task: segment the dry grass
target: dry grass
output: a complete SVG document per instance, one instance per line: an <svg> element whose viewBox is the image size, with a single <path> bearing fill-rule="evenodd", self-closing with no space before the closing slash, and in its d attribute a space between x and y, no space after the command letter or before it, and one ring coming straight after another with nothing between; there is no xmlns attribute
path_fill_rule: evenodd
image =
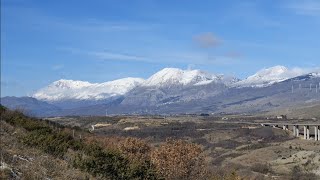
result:
<svg viewBox="0 0 320 180"><path fill-rule="evenodd" d="M1 135L0 140L1 144L0 151L3 156L3 160L8 166L8 168L4 169L1 173L0 179L7 179L14 178L15 175L23 179L47 179L45 178L53 179L51 178L58 179L89 179L87 178L93 179L93 177L88 174L75 169L71 167L67 161L60 159L58 159L50 155L44 153L40 150L23 145L18 139L18 136L22 136L25 130L19 128L15 128L1 120L1 127L0 131Z"/></svg>

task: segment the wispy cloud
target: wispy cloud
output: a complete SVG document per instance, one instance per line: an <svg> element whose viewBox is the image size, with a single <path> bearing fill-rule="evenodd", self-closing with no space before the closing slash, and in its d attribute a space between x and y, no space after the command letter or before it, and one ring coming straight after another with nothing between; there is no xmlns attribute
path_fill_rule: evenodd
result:
<svg viewBox="0 0 320 180"><path fill-rule="evenodd" d="M123 61L153 63L169 63L188 64L203 65L207 64L226 65L234 64L239 62L236 57L227 56L226 54L214 56L209 53L199 52L186 51L164 52L158 51L154 53L141 55L125 53L121 52L113 52L105 50L103 51L94 51L82 50L74 48L60 48L58 49L69 53L90 56L94 59L106 61Z"/></svg>
<svg viewBox="0 0 320 180"><path fill-rule="evenodd" d="M200 34L194 36L193 38L194 42L195 42L201 47L205 48L209 48L216 47L222 44L222 40L212 33L211 32L208 32Z"/></svg>
<svg viewBox="0 0 320 180"><path fill-rule="evenodd" d="M194 42L202 48L206 49L206 53L204 55L203 53L199 56L198 54L196 58L199 58L201 55L204 62L202 63L209 63L224 64L224 65L233 63L235 59L239 59L239 58L243 57L243 54L237 51L228 51L220 55L218 54L212 55L213 50L208 48L216 48L222 46L223 42L225 41L218 37L211 32L207 32L205 33L199 34L194 36L193 38ZM193 54L191 57L193 58Z"/></svg>
<svg viewBox="0 0 320 180"><path fill-rule="evenodd" d="M320 16L320 1L318 0L301 0L297 1L290 1L290 2L287 6L287 8L292 9L295 13L300 15L315 16Z"/></svg>
<svg viewBox="0 0 320 180"><path fill-rule="evenodd" d="M241 53L237 51L230 51L226 53L225 54L224 56L228 58L235 59L244 57L243 53Z"/></svg>
<svg viewBox="0 0 320 180"><path fill-rule="evenodd" d="M59 71L57 70L62 70L64 67L64 65L62 64L57 64L52 66L52 70Z"/></svg>
<svg viewBox="0 0 320 180"><path fill-rule="evenodd" d="M224 21L233 21L233 23L241 25L244 25L252 27L267 28L271 28L280 27L284 25L284 23L279 21L278 19L275 19L269 16L268 13L263 11L263 6L262 6L260 1L234 1L236 2L232 3L224 13L226 13L220 18Z"/></svg>
<svg viewBox="0 0 320 180"><path fill-rule="evenodd" d="M296 67L292 68L289 68L287 72L283 74L290 77L292 77L299 76L305 74L313 72L317 70L316 68L307 68Z"/></svg>
<svg viewBox="0 0 320 180"><path fill-rule="evenodd" d="M303 67L305 68L301 67L295 67L290 70L293 72L303 74L311 73L316 72L320 72L320 67Z"/></svg>
<svg viewBox="0 0 320 180"><path fill-rule="evenodd" d="M144 57L127 54L121 53L116 53L104 51L100 51L102 52L87 52L88 55L91 55L103 60L114 60L131 61L148 61L148 59Z"/></svg>
<svg viewBox="0 0 320 180"><path fill-rule="evenodd" d="M130 31L144 31L149 30L155 27L157 25L153 24L145 24L133 22L111 22L94 19L86 19L79 22L69 22L61 21L57 20L55 23L55 26L67 29L79 31L83 31L108 32L118 32L125 31L123 32ZM52 22L51 25L53 24Z"/></svg>
<svg viewBox="0 0 320 180"><path fill-rule="evenodd" d="M105 50L86 50L75 48L65 47L61 47L63 48L58 48L56 49L62 51L76 55L83 55L93 57L94 59L106 61L124 61L143 62L147 62L151 63L155 61L149 59L151 59L151 58L143 56L130 54L131 53L116 52Z"/></svg>
<svg viewBox="0 0 320 180"><path fill-rule="evenodd" d="M160 25L156 24L148 24L137 22L119 21L121 22L110 21L100 20L102 19L88 18L81 19L69 18L69 19L57 16L51 16L45 13L38 9L34 8L29 8L18 6L6 6L2 9L6 14L6 18L14 19L14 22L19 22L20 25L24 25L26 27L36 28L43 29L43 28L48 29L55 29L74 32L74 31L89 32L118 32L125 31L123 32L130 31L143 31L152 29Z"/></svg>

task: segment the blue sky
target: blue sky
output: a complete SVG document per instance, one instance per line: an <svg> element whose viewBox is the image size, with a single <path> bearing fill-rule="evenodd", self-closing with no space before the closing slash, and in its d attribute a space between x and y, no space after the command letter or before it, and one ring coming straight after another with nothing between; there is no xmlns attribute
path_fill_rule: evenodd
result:
<svg viewBox="0 0 320 180"><path fill-rule="evenodd" d="M283 65L289 67L312 68L320 66L320 0L253 0L249 1L227 0L220 1L210 0L205 1L177 0L59 0L52 1L34 0L1 0L1 96L23 96L28 95L58 79L65 79L82 80L92 82L102 82L130 76L146 78L162 68L169 67L202 69L209 72L226 74L244 78L260 69L276 65Z"/></svg>

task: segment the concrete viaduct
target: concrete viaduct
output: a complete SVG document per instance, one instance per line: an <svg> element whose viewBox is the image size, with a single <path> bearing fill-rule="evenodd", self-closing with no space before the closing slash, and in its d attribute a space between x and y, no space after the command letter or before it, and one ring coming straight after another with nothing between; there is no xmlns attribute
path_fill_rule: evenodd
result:
<svg viewBox="0 0 320 180"><path fill-rule="evenodd" d="M270 126L274 128L280 128L286 131L290 131L288 130L292 129L293 134L295 137L299 137L303 134L303 138L303 139L308 140L312 139L312 138L316 141L320 141L320 124L288 124L270 123L261 123L262 126ZM302 132L302 126L303 128L303 133Z"/></svg>

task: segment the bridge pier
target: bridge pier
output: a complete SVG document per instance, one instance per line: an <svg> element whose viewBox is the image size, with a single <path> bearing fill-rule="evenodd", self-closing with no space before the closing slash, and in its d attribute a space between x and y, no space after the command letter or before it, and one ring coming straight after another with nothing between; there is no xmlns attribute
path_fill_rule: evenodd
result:
<svg viewBox="0 0 320 180"><path fill-rule="evenodd" d="M299 137L299 125L294 126L296 127L296 132L295 136L298 137Z"/></svg>
<svg viewBox="0 0 320 180"><path fill-rule="evenodd" d="M318 141L320 141L320 126L317 126L318 130L318 134L317 132L318 136Z"/></svg>
<svg viewBox="0 0 320 180"><path fill-rule="evenodd" d="M306 127L305 125L304 128L304 139L307 139L306 134L307 136L306 130L307 132Z"/></svg>
<svg viewBox="0 0 320 180"><path fill-rule="evenodd" d="M310 129L314 128L314 140L316 141L320 141L320 125L318 124L294 124L270 123L263 123L262 126L269 126L275 128L281 128L282 125L282 129L286 131L289 130L289 126L291 127L292 125L293 136L298 137L300 136L300 132L299 126L303 127L303 139L308 140L310 140ZM311 135L313 138L313 131Z"/></svg>
<svg viewBox="0 0 320 180"><path fill-rule="evenodd" d="M314 137L315 141L319 140L318 137L318 126L315 126L314 128L315 132L314 130L315 138Z"/></svg>
<svg viewBox="0 0 320 180"><path fill-rule="evenodd" d="M305 140L309 140L310 138L310 130L308 125L304 125L304 138Z"/></svg>
<svg viewBox="0 0 320 180"><path fill-rule="evenodd" d="M316 141L320 141L320 125L318 124L288 124L278 123L261 123L261 126L269 126L275 128L281 128L282 125L282 129L286 131L289 130L289 126L292 127L293 136L298 137L300 136L300 131L299 126L303 126L303 139L308 140L310 140L310 129L314 128L314 140ZM313 133L311 135L313 138Z"/></svg>
<svg viewBox="0 0 320 180"><path fill-rule="evenodd" d="M283 130L288 130L289 128L289 126L287 125L283 125Z"/></svg>
<svg viewBox="0 0 320 180"><path fill-rule="evenodd" d="M315 126L315 140L316 140L320 141L320 126Z"/></svg>

